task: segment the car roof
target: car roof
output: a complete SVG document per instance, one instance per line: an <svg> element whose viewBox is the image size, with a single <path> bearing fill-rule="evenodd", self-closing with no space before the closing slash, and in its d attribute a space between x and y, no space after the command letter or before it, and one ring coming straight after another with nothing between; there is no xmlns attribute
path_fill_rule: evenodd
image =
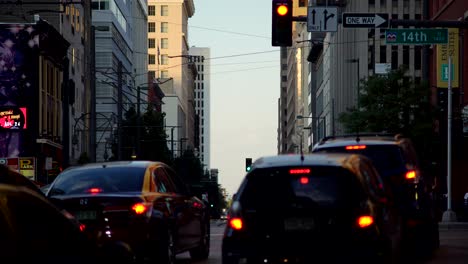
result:
<svg viewBox="0 0 468 264"><path fill-rule="evenodd" d="M332 147L340 147L350 145L355 145L359 144L368 145L398 145L400 142L391 136L382 136L378 135L374 136L366 135L358 135L360 136L352 135L354 136L349 136L327 137L323 139L314 146L313 149L319 149L325 147L327 148Z"/></svg>
<svg viewBox="0 0 468 264"><path fill-rule="evenodd" d="M332 166L347 167L344 165L349 158L359 156L364 157L358 154L340 153L313 153L311 154L302 155L298 154L285 154L273 156L268 156L262 157L258 159L253 163L252 167L252 171L256 169L269 168L281 167L302 166Z"/></svg>
<svg viewBox="0 0 468 264"><path fill-rule="evenodd" d="M151 165L166 165L162 162L154 161L142 160L144 161L138 160L134 160L132 161L115 161L103 162L89 163L79 166L75 166L67 168L65 171L70 170L82 170L98 168L102 168L121 167L145 168Z"/></svg>

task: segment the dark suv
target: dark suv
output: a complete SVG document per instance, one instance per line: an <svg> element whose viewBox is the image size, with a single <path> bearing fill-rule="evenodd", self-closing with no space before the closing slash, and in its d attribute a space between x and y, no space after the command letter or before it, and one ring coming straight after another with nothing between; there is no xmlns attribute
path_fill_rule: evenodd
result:
<svg viewBox="0 0 468 264"><path fill-rule="evenodd" d="M362 134L358 135L348 135L332 137L326 137L314 146L312 152L315 153L355 153L364 155L370 158L384 181L391 187L393 199L395 203L399 208L404 221L403 228L404 241L405 249L410 253L414 252L423 253L430 253L439 246L439 239L438 224L430 193L427 187L428 181L423 177L415 150L410 139L400 135L368 134Z"/></svg>
<svg viewBox="0 0 468 264"><path fill-rule="evenodd" d="M239 263L325 263L352 263L356 262L385 263L398 253L401 236L397 211L388 201L385 186L370 160L364 156L352 154L312 154L307 156L295 155L284 155L260 158L254 163L251 171L246 175L233 200L229 213L222 244L222 264Z"/></svg>

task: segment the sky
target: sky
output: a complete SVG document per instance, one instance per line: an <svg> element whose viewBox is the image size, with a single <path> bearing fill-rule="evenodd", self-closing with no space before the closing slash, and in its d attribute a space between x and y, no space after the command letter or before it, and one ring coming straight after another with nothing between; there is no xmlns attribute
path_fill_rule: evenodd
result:
<svg viewBox="0 0 468 264"><path fill-rule="evenodd" d="M253 158L254 162L259 157L277 154L278 100L280 93L280 48L271 46L271 0L238 0L234 1L218 0L194 0L195 8L195 14L189 20L188 36L190 46L207 47L211 48L211 130L211 167L219 170L218 181L227 191L230 196L235 193L245 175L245 158ZM250 53L254 54L242 56L231 56ZM220 58L226 56L233 57Z"/></svg>

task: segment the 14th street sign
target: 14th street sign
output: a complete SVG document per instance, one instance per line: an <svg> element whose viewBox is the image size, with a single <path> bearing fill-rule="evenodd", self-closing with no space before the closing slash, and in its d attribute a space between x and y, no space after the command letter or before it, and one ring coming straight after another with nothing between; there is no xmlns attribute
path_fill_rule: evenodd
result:
<svg viewBox="0 0 468 264"><path fill-rule="evenodd" d="M389 26L388 14L360 13L343 13L342 18L343 27L356 28L388 28Z"/></svg>

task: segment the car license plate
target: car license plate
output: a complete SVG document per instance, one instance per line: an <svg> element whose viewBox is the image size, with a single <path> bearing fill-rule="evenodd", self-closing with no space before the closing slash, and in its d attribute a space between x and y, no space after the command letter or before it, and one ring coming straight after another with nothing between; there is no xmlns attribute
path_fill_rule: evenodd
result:
<svg viewBox="0 0 468 264"><path fill-rule="evenodd" d="M285 219L285 230L288 231L309 231L314 229L315 225L314 219L312 218L287 218L289 219Z"/></svg>
<svg viewBox="0 0 468 264"><path fill-rule="evenodd" d="M76 219L80 221L83 220L95 220L97 216L96 211L79 211L75 213L75 215Z"/></svg>

